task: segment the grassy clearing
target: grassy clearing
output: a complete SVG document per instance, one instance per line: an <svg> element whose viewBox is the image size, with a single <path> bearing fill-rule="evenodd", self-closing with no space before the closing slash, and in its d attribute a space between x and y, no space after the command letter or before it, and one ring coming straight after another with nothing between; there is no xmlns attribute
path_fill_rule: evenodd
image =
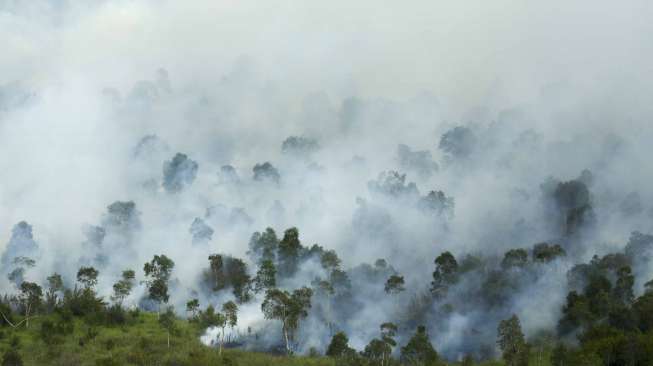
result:
<svg viewBox="0 0 653 366"><path fill-rule="evenodd" d="M167 335L158 322L156 314L142 313L123 326L110 327L102 326L98 327L90 326L78 318L74 319L74 333L59 338L54 344L46 344L41 333L41 324L51 317L34 318L30 323L30 327L15 330L6 327L1 330L0 351L4 355L11 347L12 338L17 337L20 343L19 351L25 365L171 365L298 365L323 366L334 365L333 361L327 358L281 357L266 354L233 350L224 350L221 357L216 349L203 345L199 340L200 330L185 320L177 320L177 331L170 336L170 349L167 345Z"/></svg>

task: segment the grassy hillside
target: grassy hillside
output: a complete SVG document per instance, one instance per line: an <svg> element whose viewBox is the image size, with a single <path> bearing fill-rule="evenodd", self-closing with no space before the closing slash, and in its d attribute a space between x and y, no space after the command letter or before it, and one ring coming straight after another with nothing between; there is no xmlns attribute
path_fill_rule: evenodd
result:
<svg viewBox="0 0 653 366"><path fill-rule="evenodd" d="M328 366L345 365L349 363L321 356L311 357L286 357L254 352L226 349L220 356L217 349L206 346L199 341L201 330L194 324L181 319L176 320L176 331L171 334L169 348L167 334L159 324L157 314L141 312L129 315L129 319L125 325L117 326L94 326L79 318L72 318L73 332L59 337L42 323L55 323L60 321L58 314L33 318L28 328L22 327L15 329L8 327L0 328L0 351L3 355L12 349L17 349L25 365L59 365L64 366L87 365L159 365L200 366L204 365L271 366ZM530 365L548 366L548 354L538 358L534 353ZM485 362L483 366L501 366L502 362Z"/></svg>
<svg viewBox="0 0 653 366"><path fill-rule="evenodd" d="M195 325L183 320L176 320L177 331L171 334L169 349L167 343L167 334L158 323L156 314L142 313L132 317L126 325L113 327L101 326L90 326L85 322L77 318L73 319L74 329L72 333L46 343L42 323L46 321L55 321L56 316L34 318L30 323L29 328L22 327L16 330L6 327L1 329L0 351L4 354L11 349L16 337L19 341L18 351L25 365L60 365L64 366L85 365L307 365L335 365L329 358L281 357L258 353L233 350L224 350L221 357L216 349L205 346L199 340L200 331Z"/></svg>

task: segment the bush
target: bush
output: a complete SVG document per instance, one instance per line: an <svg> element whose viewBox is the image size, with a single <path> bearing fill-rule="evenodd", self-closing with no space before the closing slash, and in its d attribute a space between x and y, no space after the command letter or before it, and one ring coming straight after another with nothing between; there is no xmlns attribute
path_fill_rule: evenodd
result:
<svg viewBox="0 0 653 366"><path fill-rule="evenodd" d="M10 349L3 355L2 362L2 366L23 366L23 363L22 358L16 349Z"/></svg>

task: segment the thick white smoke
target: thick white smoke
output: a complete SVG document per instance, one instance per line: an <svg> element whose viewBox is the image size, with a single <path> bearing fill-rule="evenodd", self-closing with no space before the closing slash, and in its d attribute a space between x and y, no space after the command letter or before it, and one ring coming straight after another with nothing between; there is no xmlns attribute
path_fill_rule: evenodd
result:
<svg viewBox="0 0 653 366"><path fill-rule="evenodd" d="M73 282L76 267L100 253L109 258L98 288L107 297L121 270L133 267L142 280L142 263L163 252L175 261L173 302L179 313L192 296L217 306L233 297L227 291L216 295L202 291L200 282L211 252L246 258L250 235L271 225L280 236L287 227L298 226L303 245L316 243L338 252L346 270L384 257L406 280L407 291L395 300L358 268L349 271L358 295L352 318L340 323L357 349L378 335L378 324L400 318L413 297L429 289L435 256L448 249L459 258L468 253L500 257L509 248L530 248L535 243L558 239L541 185L550 177L565 181L577 178L585 168L592 172L591 196L597 221L573 258L552 268L538 268L531 284L520 288L508 308L496 313L454 312L443 325L435 322L437 310L428 309L425 316L434 345L453 357L479 346L470 344L469 332L493 338L494 320L514 310L530 335L554 324L566 291L565 272L574 262L624 246L631 231L653 232L650 156L653 65L653 26L650 2L556 1L539 4L508 0L472 4L444 1L416 1L409 4L335 1L300 2L212 1L5 1L0 0L0 191L0 247L11 248L13 225L27 220L39 249L38 262L25 276L40 281L56 270ZM116 201L134 201L140 227L124 239L122 229L108 230L103 248L90 248L83 232L88 225L105 225L107 206ZM241 309L239 333L260 332L263 345L277 342L278 325L261 319L260 296ZM301 349L323 348L332 333L313 311L303 330ZM439 147L441 136L458 126L468 127L474 137L462 155ZM431 191L442 191L455 202L450 214L425 215L418 202ZM165 184L164 165L179 152L197 164L197 169L170 173L182 188L173 194ZM374 185L380 173L394 170L406 175L402 193L392 195ZM318 263L306 263L288 288L309 285L316 276L327 276ZM315 140L320 148L283 153L282 144L290 135ZM279 171L279 182L253 179L253 166L269 162ZM194 242L191 227L197 217L214 230L210 239ZM136 305L145 290L141 288L127 300ZM9 279L2 278L2 291L12 291ZM476 283L458 289L462 297ZM113 243L129 241L128 249ZM401 338L414 331L402 328ZM406 187L415 182L418 193Z"/></svg>

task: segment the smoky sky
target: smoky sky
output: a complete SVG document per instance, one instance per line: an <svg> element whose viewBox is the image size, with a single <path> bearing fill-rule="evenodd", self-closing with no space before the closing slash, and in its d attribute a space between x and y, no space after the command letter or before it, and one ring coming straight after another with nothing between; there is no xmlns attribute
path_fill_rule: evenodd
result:
<svg viewBox="0 0 653 366"><path fill-rule="evenodd" d="M553 323L566 290L560 284L570 264L624 246L632 231L653 232L650 156L653 79L653 5L647 0L620 4L606 1L551 1L539 4L508 0L487 2L419 1L400 3L365 1L110 1L0 0L0 249L11 247L13 226L26 220L39 249L38 265L25 276L41 281L54 270L65 271L100 251L110 258L99 288L106 295L123 268L138 269L155 254L164 253L176 261L174 304L182 304L194 293L209 253L219 252L245 258L251 233L273 226L280 236L287 227L297 226L304 246L316 243L340 253L345 269L384 258L405 277L411 294L428 288L434 259L439 253L501 255L505 250L560 238L542 187L547 180L570 181L589 169L593 177L590 189L596 222L573 258L555 268L542 269L534 283L554 295L536 307L528 290L516 295L510 309L519 313L528 334ZM384 301L375 287L356 320L345 325L358 349L376 335L376 326L392 317L397 301ZM109 228L103 242L129 243L129 250L115 244L110 251L93 247L85 234L90 226L106 224L109 204L133 201L139 228L128 234ZM446 325L430 327L436 348L464 349L465 330L496 315L470 314L448 317ZM292 287L307 285L320 271L317 264L305 263ZM442 192L443 202L434 213L424 214L424 200L431 191ZM247 324L264 323L256 303L246 306L242 318ZM326 333L317 332L306 337L305 348L326 342ZM400 184L384 181L394 171L405 176ZM10 291L10 283L2 279L3 290ZM206 297L203 303L225 299Z"/></svg>

